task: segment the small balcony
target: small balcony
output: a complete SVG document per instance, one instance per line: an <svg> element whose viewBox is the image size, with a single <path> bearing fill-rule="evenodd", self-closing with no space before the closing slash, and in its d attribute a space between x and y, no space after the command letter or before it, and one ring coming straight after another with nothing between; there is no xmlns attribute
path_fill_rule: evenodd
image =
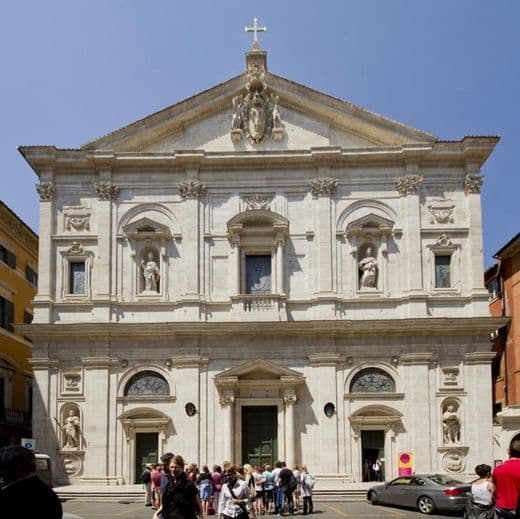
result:
<svg viewBox="0 0 520 519"><path fill-rule="evenodd" d="M286 296L275 294L241 294L236 296L231 296L232 310L232 320L251 321L287 321L286 302Z"/></svg>
<svg viewBox="0 0 520 519"><path fill-rule="evenodd" d="M8 408L0 408L0 424L13 425L17 425L27 427L31 427L31 422L32 416L30 412L22 411L14 409Z"/></svg>

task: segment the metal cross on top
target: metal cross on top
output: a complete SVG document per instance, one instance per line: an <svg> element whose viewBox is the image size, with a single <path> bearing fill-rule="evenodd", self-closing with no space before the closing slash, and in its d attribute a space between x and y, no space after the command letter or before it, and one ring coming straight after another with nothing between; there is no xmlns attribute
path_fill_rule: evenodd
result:
<svg viewBox="0 0 520 519"><path fill-rule="evenodd" d="M246 33L249 32L253 32L253 47L257 47L258 45L258 32L267 32L267 27L263 26L264 27L259 27L258 24L258 18L255 17L253 20L253 27L245 27L244 30Z"/></svg>

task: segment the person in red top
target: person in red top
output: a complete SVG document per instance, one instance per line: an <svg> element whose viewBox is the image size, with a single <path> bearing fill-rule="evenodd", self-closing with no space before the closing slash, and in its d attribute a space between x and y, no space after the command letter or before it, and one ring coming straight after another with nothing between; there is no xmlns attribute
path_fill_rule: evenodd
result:
<svg viewBox="0 0 520 519"><path fill-rule="evenodd" d="M520 439L513 439L510 444L509 449L509 459L496 467L493 472L493 480L496 489L495 508L498 519L515 519L515 514L520 491Z"/></svg>

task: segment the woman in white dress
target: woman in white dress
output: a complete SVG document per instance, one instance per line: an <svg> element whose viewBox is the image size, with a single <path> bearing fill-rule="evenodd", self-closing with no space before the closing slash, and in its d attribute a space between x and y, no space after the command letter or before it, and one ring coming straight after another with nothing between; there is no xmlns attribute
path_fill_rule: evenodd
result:
<svg viewBox="0 0 520 519"><path fill-rule="evenodd" d="M482 464L475 467L475 472L480 477L473 482L471 488L471 498L468 502L464 517L466 519L495 519L495 513L493 504L495 488L491 478L492 468L488 465Z"/></svg>

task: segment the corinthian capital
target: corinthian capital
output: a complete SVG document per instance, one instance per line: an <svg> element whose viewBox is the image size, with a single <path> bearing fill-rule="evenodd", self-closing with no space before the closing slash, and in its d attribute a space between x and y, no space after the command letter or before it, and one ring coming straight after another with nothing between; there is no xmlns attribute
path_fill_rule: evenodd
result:
<svg viewBox="0 0 520 519"><path fill-rule="evenodd" d="M35 185L36 189L37 192L40 198L40 201L50 201L54 199L55 197L55 193L54 186L50 183L41 183Z"/></svg>
<svg viewBox="0 0 520 519"><path fill-rule="evenodd" d="M98 200L105 201L112 200L116 200L120 192L120 188L116 186L110 181L99 181L94 183L94 185L97 194Z"/></svg>
<svg viewBox="0 0 520 519"><path fill-rule="evenodd" d="M205 197L207 190L206 186L197 180L191 180L178 183L177 186L179 193L183 199L194 198L201 198Z"/></svg>
<svg viewBox="0 0 520 519"><path fill-rule="evenodd" d="M480 193L483 182L483 177L478 174L466 174L465 179L465 194L476 194Z"/></svg>
<svg viewBox="0 0 520 519"><path fill-rule="evenodd" d="M423 181L423 175L405 175L396 179L397 190L401 196L405 196L409 194L414 194L418 193Z"/></svg>
<svg viewBox="0 0 520 519"><path fill-rule="evenodd" d="M309 187L313 197L315 198L326 195L331 196L335 193L338 183L338 179L329 177L325 178L321 178L310 180Z"/></svg>

